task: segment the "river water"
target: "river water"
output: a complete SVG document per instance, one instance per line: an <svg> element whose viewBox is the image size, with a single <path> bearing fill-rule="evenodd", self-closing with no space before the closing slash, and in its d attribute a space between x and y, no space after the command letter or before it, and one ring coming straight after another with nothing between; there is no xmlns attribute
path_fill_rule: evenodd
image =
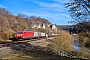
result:
<svg viewBox="0 0 90 60"><path fill-rule="evenodd" d="M75 50L81 50L79 42L77 39L74 39L74 46Z"/></svg>
<svg viewBox="0 0 90 60"><path fill-rule="evenodd" d="M78 38L74 38L74 46L75 50L81 50Z"/></svg>

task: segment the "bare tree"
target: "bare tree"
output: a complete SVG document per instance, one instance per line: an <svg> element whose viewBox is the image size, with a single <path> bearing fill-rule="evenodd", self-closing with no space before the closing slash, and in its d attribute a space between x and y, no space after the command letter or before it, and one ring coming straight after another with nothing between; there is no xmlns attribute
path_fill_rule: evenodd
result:
<svg viewBox="0 0 90 60"><path fill-rule="evenodd" d="M89 18L90 14L90 0L70 0L70 2L66 3L65 2L66 7L69 7L69 11L71 15L71 16L74 20L70 22L80 23L85 22L90 22L90 16Z"/></svg>
<svg viewBox="0 0 90 60"><path fill-rule="evenodd" d="M0 14L9 14L11 13L4 8L0 7Z"/></svg>
<svg viewBox="0 0 90 60"><path fill-rule="evenodd" d="M87 31L89 29L90 31L90 0L71 0L67 3L65 3L66 9L68 6L70 14L73 19L71 22L71 23L75 23L79 25L80 28L85 28L84 31L87 27Z"/></svg>

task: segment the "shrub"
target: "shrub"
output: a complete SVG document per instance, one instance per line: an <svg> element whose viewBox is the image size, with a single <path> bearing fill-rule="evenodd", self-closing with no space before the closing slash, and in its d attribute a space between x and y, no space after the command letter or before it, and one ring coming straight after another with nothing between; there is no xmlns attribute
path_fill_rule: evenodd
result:
<svg viewBox="0 0 90 60"><path fill-rule="evenodd" d="M89 48L90 48L90 39L89 41L85 43L85 46Z"/></svg>
<svg viewBox="0 0 90 60"><path fill-rule="evenodd" d="M15 38L16 37L16 33L13 33L12 36L12 38Z"/></svg>
<svg viewBox="0 0 90 60"><path fill-rule="evenodd" d="M79 41L82 42L86 42L90 39L88 39L88 34L83 32L84 33L80 33L79 36Z"/></svg>
<svg viewBox="0 0 90 60"><path fill-rule="evenodd" d="M2 33L2 39L7 40L9 39L9 34L7 33Z"/></svg>
<svg viewBox="0 0 90 60"><path fill-rule="evenodd" d="M88 33L82 32L84 33L80 33L79 35L79 39L80 43L84 45L85 47L89 47L90 49L90 34Z"/></svg>
<svg viewBox="0 0 90 60"><path fill-rule="evenodd" d="M7 40L10 38L14 38L15 36L15 32L10 29L8 30L7 30L2 33L1 34L2 39Z"/></svg>
<svg viewBox="0 0 90 60"><path fill-rule="evenodd" d="M65 50L69 51L74 50L74 46L73 48L74 44L74 40L73 36L68 33L68 32L62 30L58 32L60 35L61 36L57 36L55 37L53 42L51 43L51 47L52 47L57 50Z"/></svg>

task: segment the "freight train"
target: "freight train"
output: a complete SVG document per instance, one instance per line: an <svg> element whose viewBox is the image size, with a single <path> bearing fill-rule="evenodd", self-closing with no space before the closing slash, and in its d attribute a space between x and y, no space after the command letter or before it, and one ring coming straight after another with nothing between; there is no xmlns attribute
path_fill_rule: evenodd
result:
<svg viewBox="0 0 90 60"><path fill-rule="evenodd" d="M41 32L34 32L30 30L23 30L21 31L17 31L16 36L17 39L26 39L37 38L50 36L54 36L54 34L49 34L49 35L45 33Z"/></svg>

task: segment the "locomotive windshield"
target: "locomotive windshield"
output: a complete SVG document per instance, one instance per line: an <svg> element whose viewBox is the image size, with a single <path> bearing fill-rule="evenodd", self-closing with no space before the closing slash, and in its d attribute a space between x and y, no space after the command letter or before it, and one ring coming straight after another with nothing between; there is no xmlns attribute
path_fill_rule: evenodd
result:
<svg viewBox="0 0 90 60"><path fill-rule="evenodd" d="M22 34L22 32L17 32L17 34Z"/></svg>

